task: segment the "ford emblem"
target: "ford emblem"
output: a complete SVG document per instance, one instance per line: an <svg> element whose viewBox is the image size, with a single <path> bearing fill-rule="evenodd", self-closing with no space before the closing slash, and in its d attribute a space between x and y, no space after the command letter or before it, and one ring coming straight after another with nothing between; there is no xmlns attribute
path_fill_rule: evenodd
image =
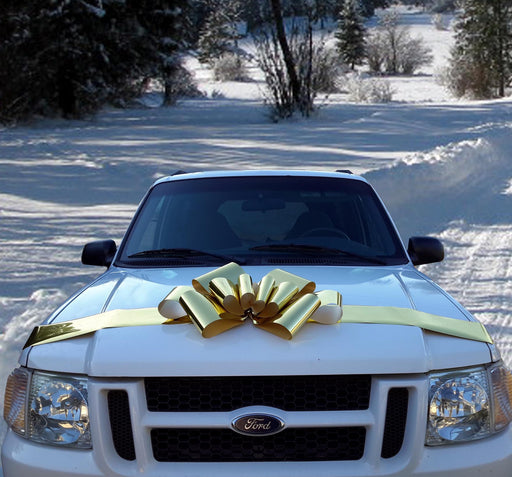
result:
<svg viewBox="0 0 512 477"><path fill-rule="evenodd" d="M247 415L241 416L232 421L232 426L235 431L241 434L253 436L264 436L279 433L284 427L284 422L278 417L266 414L251 414Z"/></svg>

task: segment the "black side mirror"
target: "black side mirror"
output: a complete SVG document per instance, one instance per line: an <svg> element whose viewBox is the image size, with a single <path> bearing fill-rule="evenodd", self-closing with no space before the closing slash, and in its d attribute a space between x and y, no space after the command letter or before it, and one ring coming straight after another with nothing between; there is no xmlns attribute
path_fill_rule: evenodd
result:
<svg viewBox="0 0 512 477"><path fill-rule="evenodd" d="M414 266L431 263L440 262L444 259L444 247L440 240L432 237L410 237L408 245L408 253Z"/></svg>
<svg viewBox="0 0 512 477"><path fill-rule="evenodd" d="M83 249L81 259L82 263L86 265L105 266L108 268L111 264L117 249L116 243L112 240L103 240L99 241L91 242L85 245Z"/></svg>

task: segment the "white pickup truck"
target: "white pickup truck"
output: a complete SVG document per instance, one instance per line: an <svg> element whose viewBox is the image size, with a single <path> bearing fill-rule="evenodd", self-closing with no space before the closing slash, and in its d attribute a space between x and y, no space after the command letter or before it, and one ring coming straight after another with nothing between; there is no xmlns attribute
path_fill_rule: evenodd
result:
<svg viewBox="0 0 512 477"><path fill-rule="evenodd" d="M106 272L63 304L30 337L6 386L4 417L10 427L2 448L4 477L94 477L98 476L199 477L299 477L434 476L439 477L512 476L512 378L486 331L462 306L414 267L444 259L443 247L435 238L412 237L406 250L382 202L366 180L346 172L260 171L176 174L156 182L144 198L119 248L109 239L84 246L83 264L107 266ZM338 298L325 303L325 291ZM281 291L291 285L292 291L283 299ZM308 306L297 305L305 296Z"/></svg>

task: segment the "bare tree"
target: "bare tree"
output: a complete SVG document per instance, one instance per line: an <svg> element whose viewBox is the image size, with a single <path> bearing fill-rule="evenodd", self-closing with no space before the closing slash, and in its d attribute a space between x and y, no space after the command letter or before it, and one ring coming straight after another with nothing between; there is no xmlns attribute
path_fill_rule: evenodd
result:
<svg viewBox="0 0 512 477"><path fill-rule="evenodd" d="M326 69L330 66L328 56L325 51L323 42L313 42L312 20L302 20L294 22L290 26L287 41L298 83L298 95L297 97L288 72L286 63L275 28L262 28L254 34L254 40L257 47L257 57L259 65L264 74L268 92L267 102L271 107L271 117L276 120L289 117L298 112L305 117L309 116L314 108L314 100L317 93L326 87Z"/></svg>
<svg viewBox="0 0 512 477"><path fill-rule="evenodd" d="M282 53L290 83L294 101L298 104L300 102L301 92L300 84L295 66L295 62L289 46L286 34L282 12L281 0L271 0L271 4L275 28L277 37Z"/></svg>
<svg viewBox="0 0 512 477"><path fill-rule="evenodd" d="M379 21L379 25L368 37L366 43L366 53L369 67L371 71L376 73L397 74L413 74L419 67L432 63L432 55L430 49L426 47L421 37L412 38L407 27L399 24L399 17L397 13L391 12L383 15Z"/></svg>

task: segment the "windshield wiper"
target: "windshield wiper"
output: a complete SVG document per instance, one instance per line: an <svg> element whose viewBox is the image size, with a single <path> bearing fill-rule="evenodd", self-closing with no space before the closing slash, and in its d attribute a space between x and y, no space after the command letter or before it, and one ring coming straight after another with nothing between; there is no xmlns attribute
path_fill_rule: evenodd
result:
<svg viewBox="0 0 512 477"><path fill-rule="evenodd" d="M185 248L164 248L162 249L149 250L138 252L127 257L130 258L140 258L171 257L185 258L193 256L201 256L201 255L215 258L227 262L234 262L240 264L246 263L245 261L228 256L211 252L201 250Z"/></svg>
<svg viewBox="0 0 512 477"><path fill-rule="evenodd" d="M340 255L382 265L387 265L387 262L376 257L367 256L340 249L314 245L309 245L289 243L283 244L269 244L252 247L250 250L261 251L267 251L301 253L314 254L319 253L323 254Z"/></svg>

